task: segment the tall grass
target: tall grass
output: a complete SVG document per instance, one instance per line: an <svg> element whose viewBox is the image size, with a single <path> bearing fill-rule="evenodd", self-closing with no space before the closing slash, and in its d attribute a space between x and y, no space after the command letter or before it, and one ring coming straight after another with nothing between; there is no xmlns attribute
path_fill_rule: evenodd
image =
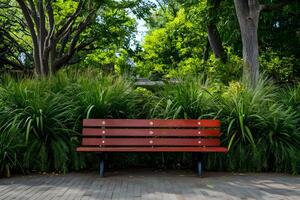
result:
<svg viewBox="0 0 300 200"><path fill-rule="evenodd" d="M89 71L81 72L74 71L70 72L61 72L50 78L38 78L18 80L8 77L4 77L0 86L0 101L1 105L0 114L0 126L1 138L0 152L2 156L2 160L0 160L0 170L8 174L10 168L17 167L17 159L22 165L22 169L41 171L52 171L65 172L69 169L79 169L85 166L85 160L83 156L74 151L80 142L81 122L83 118L137 118L143 114L143 98L140 98L131 81L123 79L119 77L107 76L103 76L93 69ZM24 146L24 151L16 158L18 148L14 148L14 143ZM16 136L19 140L14 140Z"/></svg>
<svg viewBox="0 0 300 200"><path fill-rule="evenodd" d="M18 136L19 136L19 132L18 130L14 130L14 126L9 129L5 129L1 131L0 138L0 174L5 176L8 177L11 175L11 171L18 170L22 170L22 167L20 162L19 161L20 158L22 158L20 155L22 151L23 149L24 151L24 146L22 142Z"/></svg>
<svg viewBox="0 0 300 200"><path fill-rule="evenodd" d="M299 83L291 87L285 88L279 92L282 94L278 96L278 102L283 105L283 109L292 110L294 111L297 117L296 126L296 130L295 137L299 139L300 131L300 89L300 85ZM296 157L296 171L299 172L300 172L300 145L298 145L297 149L297 153L292 156L295 157Z"/></svg>
<svg viewBox="0 0 300 200"><path fill-rule="evenodd" d="M208 85L208 82L204 80L200 77L192 78L191 77L183 80L176 84L170 84L166 86L163 90L159 92L153 101L153 107L150 112L150 117L161 118L165 119L170 118L192 119L207 118L214 118L217 114L217 108L213 94L211 90Z"/></svg>
<svg viewBox="0 0 300 200"><path fill-rule="evenodd" d="M0 95L3 100L5 109L3 109L0 118L2 124L1 128L4 130L13 128L21 133L20 137L24 139L24 143L26 146L24 157L24 165L26 168L35 169L41 171L48 171L50 168L58 171L66 171L70 146L70 135L74 122L76 106L74 107L70 100L61 93L55 93L51 91L49 85L48 87L49 80L25 80L18 82L11 79L7 84L3 85L0 91Z"/></svg>
<svg viewBox="0 0 300 200"><path fill-rule="evenodd" d="M134 118L140 115L141 109L136 106L140 101L133 87L132 82L123 79L119 77L107 76L109 77L103 77L102 75L98 75L90 78L82 76L78 78L75 84L73 85L72 92L76 91L77 94L74 94L73 97L77 100L78 106L81 110L81 112L86 114L85 118Z"/></svg>
<svg viewBox="0 0 300 200"><path fill-rule="evenodd" d="M246 84L238 83L230 84L224 91L220 98L219 104L221 112L220 118L227 129L223 130L225 134L224 143L227 144L230 150L229 154L221 159L215 159L213 165L237 171L276 171L297 173L296 165L297 161L296 155L299 151L299 146L300 136L297 130L297 126L299 118L294 110L285 107L277 101L278 89L273 84L266 80L261 79L255 89Z"/></svg>
<svg viewBox="0 0 300 200"><path fill-rule="evenodd" d="M266 80L260 80L258 85L255 89L239 81L226 86L219 84L211 84L202 78L197 77L183 79L176 84L166 86L154 92L135 87L132 81L113 76L104 76L94 70L85 71L63 71L50 78L38 78L18 80L8 77L2 77L0 87L0 174L9 176L11 172L35 171L54 171L63 172L81 169L87 166L89 162L93 162L95 158L76 153L75 149L80 143L81 122L83 118L153 118L170 119L177 118L186 119L217 118L222 120L222 144L230 148L229 154L211 154L206 158L207 164L207 169L233 171L269 171L299 173L300 159L300 111L300 85L283 90ZM163 162L162 160L175 160L184 163L190 163L190 156L183 154L180 159L171 156L167 159L160 157L156 163ZM139 155L131 163L139 163Z"/></svg>

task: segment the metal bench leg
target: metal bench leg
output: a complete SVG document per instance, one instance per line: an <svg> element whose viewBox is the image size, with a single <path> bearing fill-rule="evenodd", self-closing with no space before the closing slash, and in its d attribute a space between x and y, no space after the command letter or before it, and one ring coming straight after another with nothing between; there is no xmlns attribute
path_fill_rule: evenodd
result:
<svg viewBox="0 0 300 200"><path fill-rule="evenodd" d="M100 177L104 177L105 171L105 161L104 163L105 156L102 152L100 155L99 153L99 171Z"/></svg>
<svg viewBox="0 0 300 200"><path fill-rule="evenodd" d="M196 165L197 169L197 173L199 177L202 177L203 173L203 166L204 168L203 161L203 154L199 153L197 155L197 167Z"/></svg>

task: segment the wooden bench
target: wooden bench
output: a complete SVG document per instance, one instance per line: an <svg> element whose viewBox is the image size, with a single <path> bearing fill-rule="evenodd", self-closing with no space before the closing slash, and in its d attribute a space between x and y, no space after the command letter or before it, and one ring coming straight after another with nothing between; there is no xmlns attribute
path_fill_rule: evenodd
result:
<svg viewBox="0 0 300 200"><path fill-rule="evenodd" d="M202 153L213 152L221 152L226 153L228 149L220 146L220 120L183 120L179 119L169 120L124 119L84 119L83 122L82 141L81 146L75 150L79 152L96 152L100 153L100 176L104 176L104 156L105 152L195 152L197 155L197 172L200 177L202 174L203 164L201 161Z"/></svg>

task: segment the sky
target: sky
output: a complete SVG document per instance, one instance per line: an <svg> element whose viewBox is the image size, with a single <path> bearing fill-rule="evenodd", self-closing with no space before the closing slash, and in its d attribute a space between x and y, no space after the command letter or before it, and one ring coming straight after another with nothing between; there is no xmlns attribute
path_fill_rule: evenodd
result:
<svg viewBox="0 0 300 200"><path fill-rule="evenodd" d="M141 43L142 41L143 43L143 40L148 30L148 28L146 26L146 22L144 20L140 19L136 19L137 21L137 29L136 40ZM157 5L158 5L156 0L146 0L148 1L156 4Z"/></svg>
<svg viewBox="0 0 300 200"><path fill-rule="evenodd" d="M138 19L137 22L137 27L136 40L141 43L143 41L144 37L146 34L148 30L148 27L147 29L146 24L144 20Z"/></svg>

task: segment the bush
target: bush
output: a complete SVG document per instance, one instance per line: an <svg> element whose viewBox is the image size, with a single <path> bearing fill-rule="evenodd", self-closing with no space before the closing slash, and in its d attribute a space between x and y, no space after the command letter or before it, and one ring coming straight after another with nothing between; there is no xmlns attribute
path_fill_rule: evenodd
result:
<svg viewBox="0 0 300 200"><path fill-rule="evenodd" d="M264 52L260 57L260 62L262 70L263 70L271 77L276 81L279 82L291 82L297 80L297 74L296 69L299 62L300 61L293 56L286 56L276 52L268 51L269 52Z"/></svg>

